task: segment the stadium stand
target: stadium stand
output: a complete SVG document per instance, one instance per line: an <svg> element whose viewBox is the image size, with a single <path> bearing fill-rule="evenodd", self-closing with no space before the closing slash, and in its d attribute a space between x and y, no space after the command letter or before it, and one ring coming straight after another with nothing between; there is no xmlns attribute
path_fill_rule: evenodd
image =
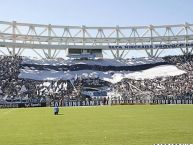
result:
<svg viewBox="0 0 193 145"><path fill-rule="evenodd" d="M56 60L38 60L17 56L0 56L1 65L0 66L0 105L4 102L18 104L21 106L44 106L48 105L51 101L56 100L63 102L65 100L84 100L85 97L82 92L86 87L90 87L95 90L100 88L102 90L92 92L91 94L96 94L101 97L89 96L85 96L91 99L99 99L108 97L109 92L111 92L111 98L117 98L128 99L132 100L137 99L141 100L146 99L160 100L167 99L173 100L178 99L193 99L193 72L192 74L193 66L193 55L187 54L189 55L175 56L169 56L161 58L148 58L130 59L122 61L112 60L99 60L95 61L91 60L64 60L60 61ZM152 76L148 77L148 70L152 70L155 75L156 67L159 71L165 67L166 67L164 72L160 75ZM173 67L175 67L173 75L169 69ZM115 78L119 77L121 75L120 80L112 81ZM139 75L144 71L143 77ZM167 70L168 74L165 74ZM105 89L106 93L103 93Z"/></svg>

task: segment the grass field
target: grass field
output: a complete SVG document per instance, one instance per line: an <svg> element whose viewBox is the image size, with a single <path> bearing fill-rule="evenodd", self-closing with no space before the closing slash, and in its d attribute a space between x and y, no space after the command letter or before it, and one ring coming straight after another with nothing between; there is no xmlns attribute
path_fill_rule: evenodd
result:
<svg viewBox="0 0 193 145"><path fill-rule="evenodd" d="M0 145L152 145L155 143L193 143L193 105L131 105L129 106L111 106L89 107L80 107L60 108L60 115L56 116L53 115L53 108L33 108L11 109L0 109Z"/></svg>

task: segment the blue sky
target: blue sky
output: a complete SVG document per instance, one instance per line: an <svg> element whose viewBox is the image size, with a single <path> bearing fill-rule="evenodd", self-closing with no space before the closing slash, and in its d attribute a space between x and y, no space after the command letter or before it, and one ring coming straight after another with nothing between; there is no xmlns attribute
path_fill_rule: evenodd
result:
<svg viewBox="0 0 193 145"><path fill-rule="evenodd" d="M0 8L0 21L12 21L42 24L65 25L75 25L82 26L80 25L93 26L117 26L115 25L124 26L147 25L180 24L187 22L189 23L193 23L193 0L0 0L1 7ZM135 56L137 52L133 51L128 55ZM175 51L180 52L176 50L172 50L171 53L175 53ZM30 54L27 50L25 53Z"/></svg>
<svg viewBox="0 0 193 145"><path fill-rule="evenodd" d="M151 24L155 25L170 24L177 24L186 22L193 23L193 0L0 0L1 6L0 21L13 21L33 23L49 24L70 25L77 25L100 26L113 26L118 25L122 26L143 25L147 25Z"/></svg>

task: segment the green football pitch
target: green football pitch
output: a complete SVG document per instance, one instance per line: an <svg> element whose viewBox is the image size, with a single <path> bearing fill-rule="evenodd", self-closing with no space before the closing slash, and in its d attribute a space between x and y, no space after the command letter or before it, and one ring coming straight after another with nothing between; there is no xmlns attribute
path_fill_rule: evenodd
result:
<svg viewBox="0 0 193 145"><path fill-rule="evenodd" d="M88 107L78 107L60 108L59 116L53 115L53 108L48 107L46 108L34 108L0 109L0 145L152 145L158 143L193 143L193 105L125 105L123 106L110 106Z"/></svg>

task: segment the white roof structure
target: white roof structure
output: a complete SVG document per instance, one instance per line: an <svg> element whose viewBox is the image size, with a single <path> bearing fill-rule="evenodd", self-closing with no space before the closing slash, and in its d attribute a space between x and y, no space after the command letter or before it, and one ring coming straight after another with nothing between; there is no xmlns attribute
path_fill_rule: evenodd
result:
<svg viewBox="0 0 193 145"><path fill-rule="evenodd" d="M109 50L112 54L115 59L123 58L128 54L129 50L143 50L147 53L148 57L155 57L160 55L163 50L180 48L184 54L192 52L193 42L193 24L185 23L186 24L169 25L153 26L155 25L143 26L133 26L123 27L119 26L111 27L100 27L78 26L66 26L34 24L24 23L19 23L15 21L9 22L0 21L0 52L5 55L22 55L26 49L30 49L34 51L39 57L44 58L55 58L61 53L65 54L65 51L70 48L81 49L96 49ZM41 51L43 55L39 52Z"/></svg>

